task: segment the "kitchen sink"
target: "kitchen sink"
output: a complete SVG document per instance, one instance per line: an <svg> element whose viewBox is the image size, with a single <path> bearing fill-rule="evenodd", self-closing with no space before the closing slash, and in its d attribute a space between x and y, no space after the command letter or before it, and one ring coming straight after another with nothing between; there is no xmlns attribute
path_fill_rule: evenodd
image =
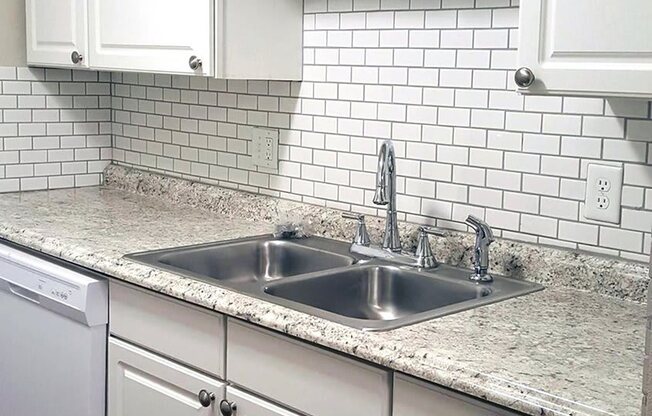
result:
<svg viewBox="0 0 652 416"><path fill-rule="evenodd" d="M542 289L541 285L494 275L494 282L482 283L469 281L470 271L443 265L431 270L425 270L350 253L350 244L323 238L284 239L267 235L219 243L159 250L128 255L128 258L179 274L232 290L358 329L373 331L387 330L455 313L534 292Z"/></svg>

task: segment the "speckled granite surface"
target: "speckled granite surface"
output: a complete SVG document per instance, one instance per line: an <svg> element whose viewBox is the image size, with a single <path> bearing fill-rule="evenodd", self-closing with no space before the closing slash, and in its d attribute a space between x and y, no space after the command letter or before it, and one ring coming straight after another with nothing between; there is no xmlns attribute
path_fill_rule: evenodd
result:
<svg viewBox="0 0 652 416"><path fill-rule="evenodd" d="M265 208L239 202L238 208L222 214L171 203L167 200L109 188L82 189L0 195L0 237L10 240L135 284L283 332L533 415L639 415L640 411L645 319L645 305L561 287L550 287L542 292L388 332L366 333L285 308L126 260L123 255L131 252L235 238L269 232L273 225L259 220L272 217ZM221 205L197 188L179 193L196 194L195 205L207 200L218 212L227 200L238 202L234 193L226 192ZM625 277L633 271L623 265L606 260L605 265L616 280L620 269ZM160 194L161 184L149 189L140 181L141 192ZM279 202L278 212L288 212L283 202ZM117 185L117 175L109 176L111 185ZM321 225L336 220L326 217ZM123 183L124 189L136 185ZM570 281L585 279L578 275Z"/></svg>

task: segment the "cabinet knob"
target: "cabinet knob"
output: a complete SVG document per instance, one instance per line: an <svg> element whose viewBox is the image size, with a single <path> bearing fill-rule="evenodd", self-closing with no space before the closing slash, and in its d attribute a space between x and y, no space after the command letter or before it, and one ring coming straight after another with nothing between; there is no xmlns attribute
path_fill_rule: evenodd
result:
<svg viewBox="0 0 652 416"><path fill-rule="evenodd" d="M196 70L200 68L202 65L202 60L196 56L194 55L190 57L189 62L189 66L192 70Z"/></svg>
<svg viewBox="0 0 652 416"><path fill-rule="evenodd" d="M220 403L220 411L223 416L233 416L237 410L237 406L235 402L230 402L226 400L222 400Z"/></svg>
<svg viewBox="0 0 652 416"><path fill-rule="evenodd" d="M198 395L198 399L200 403L203 407L210 407L211 405L215 400L215 394L207 391L205 390L201 390Z"/></svg>
<svg viewBox="0 0 652 416"><path fill-rule="evenodd" d="M526 67L522 67L516 71L515 76L515 81L517 85L522 88L527 88L531 86L534 82L536 78L532 70Z"/></svg>
<svg viewBox="0 0 652 416"><path fill-rule="evenodd" d="M73 64L77 64L81 63L83 59L83 55L81 54L77 51L73 51L71 55L71 60Z"/></svg>

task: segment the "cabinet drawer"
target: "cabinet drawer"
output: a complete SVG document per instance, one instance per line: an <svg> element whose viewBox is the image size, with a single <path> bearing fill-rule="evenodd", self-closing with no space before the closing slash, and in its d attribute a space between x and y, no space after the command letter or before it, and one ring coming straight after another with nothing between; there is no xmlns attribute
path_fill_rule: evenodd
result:
<svg viewBox="0 0 652 416"><path fill-rule="evenodd" d="M297 410L315 416L331 416L335 414L342 416L388 416L390 411L390 372L360 362L292 339L284 336L233 320L229 318L227 357L228 379L235 383Z"/></svg>
<svg viewBox="0 0 652 416"><path fill-rule="evenodd" d="M203 310L184 303L152 294L143 290L113 282L110 286L110 332L118 337L126 339L178 361L185 363L224 379L225 331L225 318L221 315Z"/></svg>
<svg viewBox="0 0 652 416"><path fill-rule="evenodd" d="M436 414L462 416L518 416L519 413L511 412L481 401L459 394L420 380L397 374L395 377L394 388L393 416L431 416Z"/></svg>
<svg viewBox="0 0 652 416"><path fill-rule="evenodd" d="M234 403L237 407L236 416L301 416L297 414L282 408L269 402L238 389L231 386L228 386L226 390L226 399L230 402Z"/></svg>
<svg viewBox="0 0 652 416"><path fill-rule="evenodd" d="M140 416L145 415L168 416L219 416L219 402L225 397L225 387L224 383L198 373L190 369L112 337L109 341L109 386L108 416ZM199 401L199 393L203 390L214 395L214 401L205 408Z"/></svg>

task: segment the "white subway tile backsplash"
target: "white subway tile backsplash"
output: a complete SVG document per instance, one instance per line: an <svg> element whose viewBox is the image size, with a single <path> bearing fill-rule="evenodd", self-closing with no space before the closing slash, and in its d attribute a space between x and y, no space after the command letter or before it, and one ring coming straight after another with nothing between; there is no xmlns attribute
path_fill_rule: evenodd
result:
<svg viewBox="0 0 652 416"><path fill-rule="evenodd" d="M108 80L94 72L81 73L63 70L24 68L1 68L0 78L19 79L15 81L3 81L0 97L0 107L4 108L0 123L1 146L0 162L4 176L22 178L5 182L1 191L32 190L73 186L85 186L98 185L101 180L101 172L111 160L111 101L106 97L110 92L109 84L96 82ZM77 184L74 176L61 176L72 168L77 175ZM105 136L97 135L106 132Z"/></svg>

